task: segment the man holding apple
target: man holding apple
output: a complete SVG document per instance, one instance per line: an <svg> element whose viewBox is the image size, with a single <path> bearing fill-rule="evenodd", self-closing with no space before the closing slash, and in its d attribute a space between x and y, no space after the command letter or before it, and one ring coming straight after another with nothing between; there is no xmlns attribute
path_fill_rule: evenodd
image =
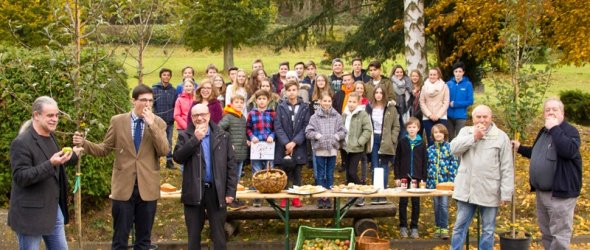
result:
<svg viewBox="0 0 590 250"><path fill-rule="evenodd" d="M472 111L473 126L464 127L451 143L451 150L453 154L460 158L460 165L454 183L455 189L452 197L457 201L457 212L456 221L454 225L451 246L453 250L463 249L467 231L476 210L479 209L482 222L482 231L479 249L492 249L494 244L494 236L496 216L500 205L508 204L511 200L514 189L514 172L511 145L508 136L492 122L492 111L488 106L479 105Z"/></svg>
<svg viewBox="0 0 590 250"><path fill-rule="evenodd" d="M154 100L152 89L141 83L132 90L132 100L133 108L131 112L116 115L112 117L109 127L102 143L94 143L84 139L81 133L76 132L73 138L73 144L83 146L88 155L101 156L106 156L114 150L115 156L113 166L110 197L112 202L113 231L112 249L122 250L127 249L128 238L131 228L135 225L135 242L134 249L148 249L151 244L151 231L156 211L157 201L160 197L160 171L159 157L166 155L169 151L169 146L166 134L166 122L151 111Z"/></svg>
<svg viewBox="0 0 590 250"><path fill-rule="evenodd" d="M45 242L47 249L67 249L67 242L65 236L64 225L68 223L68 210L67 203L68 183L64 165L74 165L77 161L82 148L78 147L61 149L54 135L58 122L60 112L56 101L49 96L41 96L34 101L32 107L32 118L24 123L20 129L18 136L12 142L10 148L10 160L12 171L12 185L10 203L8 215L8 225L16 232L19 244L19 249L38 249L42 238Z"/></svg>
<svg viewBox="0 0 590 250"><path fill-rule="evenodd" d="M580 149L581 140L578 130L564 120L564 105L558 98L548 98L544 104L544 114L545 122L544 126L539 132L532 147L522 146L519 141L512 141L514 148L521 155L530 159L530 166L529 179L531 187L531 191L535 191L538 223L542 234L542 242L545 249L568 249L573 228L573 217L577 199L580 194L582 182L582 163Z"/></svg>

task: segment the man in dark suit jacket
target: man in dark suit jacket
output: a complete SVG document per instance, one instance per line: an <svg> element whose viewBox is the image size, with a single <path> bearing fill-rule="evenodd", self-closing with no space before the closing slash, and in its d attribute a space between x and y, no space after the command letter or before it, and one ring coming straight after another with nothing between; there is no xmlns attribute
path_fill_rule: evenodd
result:
<svg viewBox="0 0 590 250"><path fill-rule="evenodd" d="M225 207L235 199L238 177L233 148L228 134L218 126L210 121L210 115L207 105L197 104L191 110L191 115L194 126L189 127L186 131L181 133L174 150L173 157L176 162L184 165L181 200L184 205L185 221L188 233L188 249L200 249L201 235L205 219L205 209L211 229L211 237L213 241L215 250L221 250L226 249L226 241L224 228L227 212Z"/></svg>
<svg viewBox="0 0 590 250"><path fill-rule="evenodd" d="M10 145L10 157L12 172L12 186L8 219L8 224L17 234L20 249L38 249L40 241L43 237L47 249L67 249L67 242L65 237L64 226L68 221L67 192L68 192L67 181L64 165L72 165L76 163L80 152L82 148L74 147L75 154L70 150L61 150L53 134L57 127L59 111L56 101L49 97L43 96L36 99L32 106L33 114L32 119L24 123L18 135Z"/></svg>
<svg viewBox="0 0 590 250"><path fill-rule="evenodd" d="M102 143L94 143L84 139L81 134L75 133L73 140L74 144L83 146L87 154L97 156L106 156L114 150L115 156L113 166L110 197L112 202L113 231L112 249L126 250L130 231L135 224L136 241L133 249L148 249L151 244L151 231L156 211L157 201L160 197L160 169L159 158L169 152L169 146L166 136L166 122L150 111L154 100L152 89L141 83L133 89L132 96L133 108L132 112L115 115L111 119L110 124Z"/></svg>

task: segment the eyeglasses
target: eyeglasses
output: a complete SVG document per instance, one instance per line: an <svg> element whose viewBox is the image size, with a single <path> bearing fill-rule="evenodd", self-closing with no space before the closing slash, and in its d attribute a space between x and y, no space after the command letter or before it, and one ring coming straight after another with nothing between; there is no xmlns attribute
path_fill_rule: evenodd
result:
<svg viewBox="0 0 590 250"><path fill-rule="evenodd" d="M154 99L143 98L141 99L136 100L143 103L149 103L147 102L153 103L154 101Z"/></svg>
<svg viewBox="0 0 590 250"><path fill-rule="evenodd" d="M202 117L202 118L206 117L211 113L195 113L197 114L192 114L191 117L194 118Z"/></svg>

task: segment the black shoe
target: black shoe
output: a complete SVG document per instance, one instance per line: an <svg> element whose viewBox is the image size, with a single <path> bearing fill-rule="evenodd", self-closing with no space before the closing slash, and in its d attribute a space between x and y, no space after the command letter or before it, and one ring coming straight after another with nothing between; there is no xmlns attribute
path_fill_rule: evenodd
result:
<svg viewBox="0 0 590 250"><path fill-rule="evenodd" d="M323 209L325 207L324 200L321 198L320 197L317 201L317 208L319 209Z"/></svg>
<svg viewBox="0 0 590 250"><path fill-rule="evenodd" d="M332 208L332 204L330 199L329 198L324 201L324 206L326 209L330 209Z"/></svg>
<svg viewBox="0 0 590 250"><path fill-rule="evenodd" d="M166 168L169 169L176 169L176 168L172 160L167 160L166 164Z"/></svg>

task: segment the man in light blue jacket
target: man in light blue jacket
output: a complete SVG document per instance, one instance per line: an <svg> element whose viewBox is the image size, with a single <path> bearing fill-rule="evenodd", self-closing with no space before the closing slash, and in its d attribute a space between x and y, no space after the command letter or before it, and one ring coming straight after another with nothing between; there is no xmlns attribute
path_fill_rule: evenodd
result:
<svg viewBox="0 0 590 250"><path fill-rule="evenodd" d="M477 208L480 212L483 226L479 249L493 249L496 217L499 205L508 204L511 200L514 189L514 171L512 157L512 147L508 136L492 122L492 111L488 106L478 105L472 112L474 126L464 127L451 143L451 150L454 155L460 158L460 165L454 182L455 189L452 197L457 201L457 214L452 236L451 249L456 250L463 248L468 228Z"/></svg>
<svg viewBox="0 0 590 250"><path fill-rule="evenodd" d="M449 106L447 111L448 123L447 127L449 131L449 140L453 140L464 126L467 118L467 108L472 105L474 101L473 96L473 88L470 79L465 75L465 65L461 62L457 62L452 67L454 76L446 83L449 89L450 99Z"/></svg>

